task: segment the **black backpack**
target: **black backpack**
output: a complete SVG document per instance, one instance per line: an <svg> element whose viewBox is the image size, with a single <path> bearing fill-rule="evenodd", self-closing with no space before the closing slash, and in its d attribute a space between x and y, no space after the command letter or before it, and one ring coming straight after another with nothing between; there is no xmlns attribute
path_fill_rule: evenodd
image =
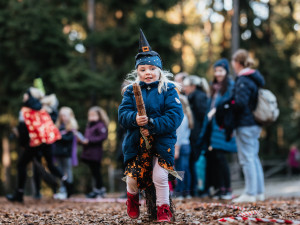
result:
<svg viewBox="0 0 300 225"><path fill-rule="evenodd" d="M217 106L216 112L216 116L215 114L217 124L219 127L225 129L226 139L226 141L230 141L233 131L236 127L236 117L234 107L235 106L235 102L233 96L231 96L231 97L226 100L225 100Z"/></svg>

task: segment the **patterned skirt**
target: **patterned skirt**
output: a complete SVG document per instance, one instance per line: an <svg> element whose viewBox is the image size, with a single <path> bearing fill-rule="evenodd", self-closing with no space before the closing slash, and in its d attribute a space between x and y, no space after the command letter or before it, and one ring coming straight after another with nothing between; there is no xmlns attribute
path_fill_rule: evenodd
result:
<svg viewBox="0 0 300 225"><path fill-rule="evenodd" d="M147 150L146 143L143 138L144 137L140 137L140 143L138 149L138 155L132 160L127 164L125 171L125 175L137 180L137 185L140 190L144 190L149 187L153 184L152 178L153 164L153 156L158 157L158 162L160 166L168 171L174 171L174 170L173 166L165 161L155 150L152 146L154 140L152 136L148 136L147 138L150 146L149 150L148 148ZM170 149L166 150L170 152Z"/></svg>

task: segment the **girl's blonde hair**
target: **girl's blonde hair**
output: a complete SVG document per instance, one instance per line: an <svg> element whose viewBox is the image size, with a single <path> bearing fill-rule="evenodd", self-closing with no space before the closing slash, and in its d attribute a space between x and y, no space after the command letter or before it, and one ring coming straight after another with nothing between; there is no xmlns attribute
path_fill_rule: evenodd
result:
<svg viewBox="0 0 300 225"><path fill-rule="evenodd" d="M158 89L159 94L161 94L163 90L166 91L167 91L167 84L170 83L174 84L178 90L179 92L181 89L181 85L178 83L170 80L174 75L170 72L165 70L161 70L161 69L157 67L158 68L160 73ZM123 88L121 93L125 93L124 92L128 86L133 84L134 83L139 83L140 79L138 74L137 69L135 69L128 74L124 82L128 82L128 85Z"/></svg>
<svg viewBox="0 0 300 225"><path fill-rule="evenodd" d="M103 123L107 126L105 127L108 127L110 121L108 116L105 110L104 111L101 107L97 106L94 106L90 108L89 111L94 111L98 114L99 118L100 121L105 122Z"/></svg>
<svg viewBox="0 0 300 225"><path fill-rule="evenodd" d="M181 101L184 114L187 116L188 120L189 128L192 129L194 128L194 120L192 112L188 101L187 97L181 94L179 96L180 101Z"/></svg>
<svg viewBox="0 0 300 225"><path fill-rule="evenodd" d="M65 124L65 127L67 131L76 130L78 130L78 124L73 111L70 107L63 106L65 107L61 107L59 111L59 115L57 120L56 125L58 128L60 127L62 123L61 118L60 116L62 112L64 112L68 114L69 116L69 120L68 124Z"/></svg>
<svg viewBox="0 0 300 225"><path fill-rule="evenodd" d="M247 67L253 67L254 65L254 61L249 55L248 51L247 51L244 49L239 49L233 54L232 59L240 64L244 67L246 68Z"/></svg>

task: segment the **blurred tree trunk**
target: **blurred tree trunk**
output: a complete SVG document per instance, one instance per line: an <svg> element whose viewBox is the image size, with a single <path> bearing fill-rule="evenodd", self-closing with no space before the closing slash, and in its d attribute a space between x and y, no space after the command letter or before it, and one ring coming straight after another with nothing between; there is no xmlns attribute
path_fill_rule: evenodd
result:
<svg viewBox="0 0 300 225"><path fill-rule="evenodd" d="M88 8L87 18L88 26L90 34L94 32L95 26L95 0L88 0L88 5L87 10ZM94 45L92 45L89 50L89 54L90 68L92 71L96 71L96 50ZM91 103L92 105L96 105L97 103L97 99L96 95L94 91L92 91L91 96Z"/></svg>
<svg viewBox="0 0 300 225"><path fill-rule="evenodd" d="M4 181L4 186L5 190L9 190L10 184L10 167L11 163L10 154L10 150L8 137L4 136L2 138L2 162L3 168L1 176L2 178L3 183Z"/></svg>
<svg viewBox="0 0 300 225"><path fill-rule="evenodd" d="M240 46L240 39L239 22L239 0L233 0L233 9L234 13L232 19L232 35L231 52L231 56Z"/></svg>
<svg viewBox="0 0 300 225"><path fill-rule="evenodd" d="M180 56L181 54L180 61L180 67L181 71L185 71L184 65L185 65L183 61L183 49L186 43L184 35L184 29L181 34L181 41ZM184 2L182 1L178 4L180 4L181 14L181 22L183 25L185 21L184 10Z"/></svg>
<svg viewBox="0 0 300 225"><path fill-rule="evenodd" d="M94 32L95 24L95 0L88 0L88 9L87 18L88 26L90 33ZM96 69L96 57L95 50L94 46L91 46L89 50L89 54L90 66L93 71L97 70Z"/></svg>

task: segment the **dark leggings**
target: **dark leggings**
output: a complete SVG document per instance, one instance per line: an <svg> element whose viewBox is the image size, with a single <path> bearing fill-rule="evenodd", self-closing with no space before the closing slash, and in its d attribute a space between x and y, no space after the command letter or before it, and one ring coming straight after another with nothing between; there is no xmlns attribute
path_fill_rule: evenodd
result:
<svg viewBox="0 0 300 225"><path fill-rule="evenodd" d="M26 175L27 171L26 169L29 162L33 161L35 157L39 162L40 160L43 155L47 163L47 166L51 173L52 174L59 178L62 178L63 176L62 172L56 167L54 166L52 158L52 152L51 145L42 144L41 146L25 149L19 159L18 166L18 189L19 189L23 190L25 185L26 179ZM35 179L40 179L36 177Z"/></svg>
<svg viewBox="0 0 300 225"><path fill-rule="evenodd" d="M103 187L103 183L101 173L101 164L100 162L85 160L84 161L89 167L91 171L93 177L96 183L96 188L99 189Z"/></svg>
<svg viewBox="0 0 300 225"><path fill-rule="evenodd" d="M223 150L218 149L214 149L211 151L207 151L206 158L207 162L206 173L206 188L207 190L210 186L214 186L217 189L226 188L224 189L230 190L231 186L230 175L230 171L226 157L227 152Z"/></svg>
<svg viewBox="0 0 300 225"><path fill-rule="evenodd" d="M41 180L38 167L34 164L33 165L33 176L35 189L35 193L38 194L40 192L41 186ZM37 157L36 155L37 162L41 163L41 159L42 155L40 150Z"/></svg>

